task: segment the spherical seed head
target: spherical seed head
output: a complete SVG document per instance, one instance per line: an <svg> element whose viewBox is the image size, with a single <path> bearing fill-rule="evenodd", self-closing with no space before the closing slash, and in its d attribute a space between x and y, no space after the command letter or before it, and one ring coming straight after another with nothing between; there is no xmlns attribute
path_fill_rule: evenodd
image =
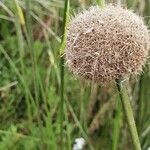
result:
<svg viewBox="0 0 150 150"><path fill-rule="evenodd" d="M85 78L92 80L96 82L106 82L117 79L125 77L131 75L138 75L142 70L143 65L145 64L148 53L149 45L149 35L148 30L143 21L141 17L138 16L131 11L126 9L124 9L119 6L109 5L102 9L97 6L93 6L79 14L74 17L70 22L68 28L67 40L66 49L66 60L69 67L72 72Z"/></svg>

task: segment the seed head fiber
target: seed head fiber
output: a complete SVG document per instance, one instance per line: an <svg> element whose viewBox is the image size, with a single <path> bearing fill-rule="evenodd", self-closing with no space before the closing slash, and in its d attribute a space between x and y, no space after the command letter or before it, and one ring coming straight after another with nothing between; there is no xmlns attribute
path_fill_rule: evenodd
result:
<svg viewBox="0 0 150 150"><path fill-rule="evenodd" d="M101 9L97 6L93 6L86 10L78 14L73 18L71 20L68 26L67 40L66 45L66 61L69 68L74 74L81 76L84 78L92 80L96 82L102 82L102 83L125 77L132 75L136 75L140 74L145 63L148 55L149 43L149 33L147 28L142 18L134 13L130 10L124 9L120 6L114 6L110 4Z"/></svg>

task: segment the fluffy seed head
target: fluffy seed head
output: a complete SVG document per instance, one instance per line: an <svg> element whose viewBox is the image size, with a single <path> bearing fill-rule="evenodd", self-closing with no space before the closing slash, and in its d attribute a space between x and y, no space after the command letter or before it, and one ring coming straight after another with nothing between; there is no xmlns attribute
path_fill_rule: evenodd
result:
<svg viewBox="0 0 150 150"><path fill-rule="evenodd" d="M106 82L127 76L132 75L136 75L140 73L145 62L148 54L149 44L149 35L148 30L143 21L142 18L138 16L131 11L126 9L124 9L119 6L109 5L102 9L97 6L93 6L79 14L74 17L70 22L68 28L67 40L66 49L66 60L69 67L72 72L85 78L90 79L96 82Z"/></svg>

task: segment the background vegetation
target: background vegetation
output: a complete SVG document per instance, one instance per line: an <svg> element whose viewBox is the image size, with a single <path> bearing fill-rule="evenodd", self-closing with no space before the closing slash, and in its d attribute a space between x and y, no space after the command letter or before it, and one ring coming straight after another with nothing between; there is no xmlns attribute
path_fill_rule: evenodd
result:
<svg viewBox="0 0 150 150"><path fill-rule="evenodd" d="M86 140L87 145L85 149L106 150L133 150L131 139L127 127L126 122L115 86L112 84L105 86L97 85L93 83L85 81L74 76L68 71L66 66L62 64L63 60L63 54L60 54L60 48L64 48L64 42L61 41L65 39L64 32L65 18L63 14L65 6L65 0L1 0L0 3L0 150L7 150L11 149L16 150L57 150L62 149L67 150L71 150L74 142L75 138L82 137ZM128 83L128 90L134 110L137 125L141 143L143 150L147 150L150 145L150 79L149 66L148 62L144 73L136 79L131 79ZM147 25L150 25L149 19L150 13L150 0L110 0L106 2L116 3L120 3L125 7L132 9L137 13L143 16ZM96 4L96 0L70 0L69 14L73 15L83 8L87 8L91 5ZM63 96L64 100L62 101Z"/></svg>

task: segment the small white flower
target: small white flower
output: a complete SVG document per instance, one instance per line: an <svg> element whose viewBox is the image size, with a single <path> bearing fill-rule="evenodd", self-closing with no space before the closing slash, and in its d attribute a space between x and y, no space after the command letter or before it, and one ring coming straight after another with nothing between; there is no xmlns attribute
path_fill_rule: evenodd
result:
<svg viewBox="0 0 150 150"><path fill-rule="evenodd" d="M86 142L85 141L83 138L76 138L73 146L73 150L83 150L83 146L84 147Z"/></svg>

